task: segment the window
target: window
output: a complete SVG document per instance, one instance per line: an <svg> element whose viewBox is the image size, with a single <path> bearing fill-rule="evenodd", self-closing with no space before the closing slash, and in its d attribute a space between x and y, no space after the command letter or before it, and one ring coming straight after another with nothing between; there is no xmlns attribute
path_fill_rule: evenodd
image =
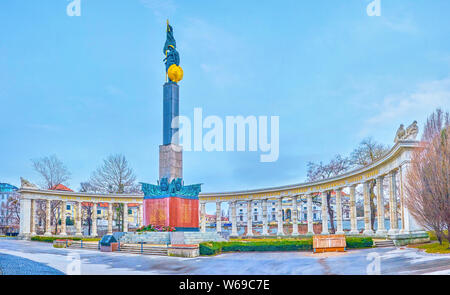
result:
<svg viewBox="0 0 450 295"><path fill-rule="evenodd" d="M243 217L244 216L240 215L240 221L243 221Z"/></svg>
<svg viewBox="0 0 450 295"><path fill-rule="evenodd" d="M315 212L313 215L314 220L315 219L317 219L317 216Z"/></svg>
<svg viewBox="0 0 450 295"><path fill-rule="evenodd" d="M97 210L97 215L100 215L101 214L101 210Z"/></svg>
<svg viewBox="0 0 450 295"><path fill-rule="evenodd" d="M257 212L257 209L255 207L254 212Z"/></svg>
<svg viewBox="0 0 450 295"><path fill-rule="evenodd" d="M128 214L132 214L132 209L128 209Z"/></svg>
<svg viewBox="0 0 450 295"><path fill-rule="evenodd" d="M307 214L304 214L304 219L307 219Z"/></svg>
<svg viewBox="0 0 450 295"><path fill-rule="evenodd" d="M254 221L257 221L258 219L256 214L254 217Z"/></svg>
<svg viewBox="0 0 450 295"><path fill-rule="evenodd" d="M66 209L69 210L71 209L71 206L69 205L68 204Z"/></svg>
<svg viewBox="0 0 450 295"><path fill-rule="evenodd" d="M272 211L275 211L275 208L272 208Z"/></svg>

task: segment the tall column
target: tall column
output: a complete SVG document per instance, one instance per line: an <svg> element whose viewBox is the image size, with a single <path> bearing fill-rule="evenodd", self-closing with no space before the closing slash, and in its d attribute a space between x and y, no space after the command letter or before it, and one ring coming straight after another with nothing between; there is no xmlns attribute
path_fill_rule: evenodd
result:
<svg viewBox="0 0 450 295"><path fill-rule="evenodd" d="M200 205L200 230L202 233L206 232L206 224L205 207L206 203L205 202L201 202Z"/></svg>
<svg viewBox="0 0 450 295"><path fill-rule="evenodd" d="M390 228L388 232L388 234L397 234L398 232L398 228L397 207L397 195L396 176L396 172L394 169L389 175L390 198L389 200L390 218Z"/></svg>
<svg viewBox="0 0 450 295"><path fill-rule="evenodd" d="M60 210L61 226L61 230L60 234L61 236L65 236L67 235L66 230L66 216L67 202L65 201L61 201L60 206Z"/></svg>
<svg viewBox="0 0 450 295"><path fill-rule="evenodd" d="M293 206L292 217L292 227L293 225L292 235L295 236L299 235L298 228L298 211L297 196L294 196L292 199Z"/></svg>
<svg viewBox="0 0 450 295"><path fill-rule="evenodd" d="M31 202L30 219L30 228L31 236L35 236L36 234L36 225L35 218L36 204L36 200L32 199L31 198Z"/></svg>
<svg viewBox="0 0 450 295"><path fill-rule="evenodd" d="M30 236L31 215L31 201L32 200L24 198L22 194L19 199L20 205L20 220L19 233L20 237L25 238L29 238Z"/></svg>
<svg viewBox="0 0 450 295"><path fill-rule="evenodd" d="M216 232L220 233L222 231L221 214L221 203L220 201L216 201Z"/></svg>
<svg viewBox="0 0 450 295"><path fill-rule="evenodd" d="M128 205L129 204L125 203L123 205L124 214L123 215L123 230L124 232L128 232Z"/></svg>
<svg viewBox="0 0 450 295"><path fill-rule="evenodd" d="M108 235L112 235L113 231L113 221L112 223L113 215L113 211L112 209L113 205L112 203L108 203L108 220L107 233Z"/></svg>
<svg viewBox="0 0 450 295"><path fill-rule="evenodd" d="M138 213L139 211L138 223L139 221L139 227L142 227L144 225L143 218L144 217L143 210L143 205L141 204L139 204L138 211L139 209Z"/></svg>
<svg viewBox="0 0 450 295"><path fill-rule="evenodd" d="M284 235L283 223L282 212L282 197L279 197L278 199L277 218L278 224L277 235Z"/></svg>
<svg viewBox="0 0 450 295"><path fill-rule="evenodd" d="M351 187L350 185L350 213L351 225L351 229L349 234L355 235L360 233L359 232L357 226L357 220L356 201L356 195L355 193L356 189L356 185L352 185Z"/></svg>
<svg viewBox="0 0 450 295"><path fill-rule="evenodd" d="M327 193L325 192L321 192L321 197L322 205L321 203L322 213L322 232L321 234L325 235L329 234L328 228L328 224L327 199Z"/></svg>
<svg viewBox="0 0 450 295"><path fill-rule="evenodd" d="M247 201L247 236L253 236L252 221L252 200L248 200L250 201Z"/></svg>
<svg viewBox="0 0 450 295"><path fill-rule="evenodd" d="M308 229L307 231L307 235L314 235L313 220L313 215L312 200L312 196L313 195L309 194L307 196L307 225Z"/></svg>
<svg viewBox="0 0 450 295"><path fill-rule="evenodd" d="M344 234L343 228L342 209L342 190L343 189L339 188L337 189L336 190L336 209L337 213L336 215L337 225L337 229L336 234L340 234L340 235Z"/></svg>
<svg viewBox="0 0 450 295"><path fill-rule="evenodd" d="M363 183L364 206L364 218L365 228L363 234L368 235L373 235L374 232L371 228L371 217L370 198L369 185L369 181L367 181Z"/></svg>
<svg viewBox="0 0 450 295"><path fill-rule="evenodd" d="M262 202L262 223L263 221L262 235L267 236L265 235L269 235L268 230L268 219L267 204L268 200L267 199L263 199Z"/></svg>
<svg viewBox="0 0 450 295"><path fill-rule="evenodd" d="M93 204L92 221L91 236L96 237L98 235L97 228L97 204L95 201Z"/></svg>
<svg viewBox="0 0 450 295"><path fill-rule="evenodd" d="M82 210L81 201L77 201L76 204L77 204L76 211L77 211L76 216L76 232L75 236L82 236Z"/></svg>
<svg viewBox="0 0 450 295"><path fill-rule="evenodd" d="M51 236L51 200L47 199L46 202L46 216L45 227L45 231L44 236Z"/></svg>
<svg viewBox="0 0 450 295"><path fill-rule="evenodd" d="M379 176L376 181L377 191L377 225L378 223L376 234L379 235L386 235L387 232L385 228L385 224L384 213L385 213L384 208L384 197L383 184L384 176Z"/></svg>
<svg viewBox="0 0 450 295"><path fill-rule="evenodd" d="M234 200L230 203L232 211L231 213L232 221L232 227L231 236L237 237L238 236L237 227L237 221L236 210L237 202L238 201Z"/></svg>

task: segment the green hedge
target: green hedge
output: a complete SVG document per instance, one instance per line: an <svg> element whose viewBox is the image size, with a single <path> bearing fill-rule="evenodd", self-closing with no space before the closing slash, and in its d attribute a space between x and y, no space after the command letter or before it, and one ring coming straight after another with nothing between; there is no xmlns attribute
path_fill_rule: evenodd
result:
<svg viewBox="0 0 450 295"><path fill-rule="evenodd" d="M31 237L31 240L34 241L46 242L51 243L56 240L66 240L81 241L79 240L88 241L98 241L101 239L97 238L91 238L73 237L56 237L48 236L50 237L44 236L35 236Z"/></svg>
<svg viewBox="0 0 450 295"><path fill-rule="evenodd" d="M217 242L208 242L200 243L199 246L200 255L214 255L226 252L239 252L262 251L308 251L313 249L313 239L290 240L280 239L281 240L253 241L239 241ZM374 241L369 237L346 237L347 248L363 248L372 247Z"/></svg>
<svg viewBox="0 0 450 295"><path fill-rule="evenodd" d="M364 248L369 248L373 246L373 239L370 237L346 237L346 247L347 249Z"/></svg>

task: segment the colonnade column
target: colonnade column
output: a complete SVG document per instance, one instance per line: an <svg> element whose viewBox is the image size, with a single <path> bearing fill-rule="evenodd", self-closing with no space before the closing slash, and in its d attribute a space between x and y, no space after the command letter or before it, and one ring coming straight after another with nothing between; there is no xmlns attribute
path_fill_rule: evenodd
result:
<svg viewBox="0 0 450 295"><path fill-rule="evenodd" d="M98 235L97 230L97 204L95 201L93 204L92 221L91 236L96 237Z"/></svg>
<svg viewBox="0 0 450 295"><path fill-rule="evenodd" d="M125 203L123 205L123 230L124 232L128 232L128 205L129 204Z"/></svg>
<svg viewBox="0 0 450 295"><path fill-rule="evenodd" d="M81 201L77 201L76 204L77 204L76 211L76 232L75 236L82 236L82 228L81 230L82 224L82 212Z"/></svg>
<svg viewBox="0 0 450 295"><path fill-rule="evenodd" d="M252 223L252 201L250 200L248 201L247 202L247 236L253 236Z"/></svg>
<svg viewBox="0 0 450 295"><path fill-rule="evenodd" d="M356 201L356 197L355 193L356 189L356 185L352 185L351 187L350 185L350 215L351 227L350 234L359 234L359 232L357 226L357 220Z"/></svg>
<svg viewBox="0 0 450 295"><path fill-rule="evenodd" d="M337 229L336 234L340 234L340 235L344 234L343 228L342 211L342 193L341 195L342 190L343 189L339 188L335 190L336 196L336 207L337 215L336 213L337 225Z"/></svg>
<svg viewBox="0 0 450 295"><path fill-rule="evenodd" d="M384 219L385 212L384 209L384 197L383 184L384 176L380 176L376 178L377 194L377 229L376 234L379 235L385 235L387 232L385 228Z"/></svg>
<svg viewBox="0 0 450 295"><path fill-rule="evenodd" d="M206 203L204 202L200 202L200 230L202 233L206 232L206 224L205 207Z"/></svg>
<svg viewBox="0 0 450 295"><path fill-rule="evenodd" d="M142 227L144 224L143 220L144 216L143 211L143 205L141 204L139 204L138 211L139 209L138 213L139 211L138 218L138 223L139 227Z"/></svg>
<svg viewBox="0 0 450 295"><path fill-rule="evenodd" d="M307 196L307 228L308 226L307 234L310 235L314 235L313 220L312 200L312 195L310 194L308 195Z"/></svg>
<svg viewBox="0 0 450 295"><path fill-rule="evenodd" d="M277 218L278 224L277 235L284 235L283 223L282 212L282 197L279 197L278 199L278 203Z"/></svg>
<svg viewBox="0 0 450 295"><path fill-rule="evenodd" d="M328 227L328 221L327 202L327 196L326 192L321 192L321 197L322 205L321 203L322 215L322 232L321 234L325 235L329 234Z"/></svg>
<svg viewBox="0 0 450 295"><path fill-rule="evenodd" d="M293 230L292 231L292 235L296 236L299 235L298 228L298 211L297 196L294 196L292 199L293 206L292 219Z"/></svg>
<svg viewBox="0 0 450 295"><path fill-rule="evenodd" d="M108 203L108 222L107 233L108 235L112 235L113 231L112 220L113 216L113 212L112 208L113 204L112 203Z"/></svg>
<svg viewBox="0 0 450 295"><path fill-rule="evenodd" d="M268 230L268 221L267 204L267 199L263 199L262 202L262 214L263 222L262 235L269 235Z"/></svg>
<svg viewBox="0 0 450 295"><path fill-rule="evenodd" d="M60 210L61 226L61 230L60 234L61 236L65 236L67 235L66 230L66 214L67 202L65 201L61 201L60 206Z"/></svg>
<svg viewBox="0 0 450 295"><path fill-rule="evenodd" d="M232 221L232 227L231 236L237 237L238 236L237 227L237 222L236 211L237 201L235 200L230 202L232 211L231 213Z"/></svg>
<svg viewBox="0 0 450 295"><path fill-rule="evenodd" d="M368 235L373 235L374 232L371 228L371 217L370 198L369 185L369 181L367 181L363 183L363 187L364 205L364 218L365 228L363 234Z"/></svg>
<svg viewBox="0 0 450 295"><path fill-rule="evenodd" d="M47 199L46 202L46 216L45 227L45 231L44 236L51 236L51 200Z"/></svg>
<svg viewBox="0 0 450 295"><path fill-rule="evenodd" d="M398 228L397 207L397 196L396 175L396 171L392 171L389 175L390 198L389 200L390 218L390 228L388 232L388 234L397 234L398 232Z"/></svg>
<svg viewBox="0 0 450 295"><path fill-rule="evenodd" d="M220 233L222 231L221 218L221 203L222 202L218 201L216 203L216 232Z"/></svg>
<svg viewBox="0 0 450 295"><path fill-rule="evenodd" d="M35 199L31 199L31 203L30 220L30 228L31 236L37 235L36 234L36 224L35 217L36 205L36 201Z"/></svg>

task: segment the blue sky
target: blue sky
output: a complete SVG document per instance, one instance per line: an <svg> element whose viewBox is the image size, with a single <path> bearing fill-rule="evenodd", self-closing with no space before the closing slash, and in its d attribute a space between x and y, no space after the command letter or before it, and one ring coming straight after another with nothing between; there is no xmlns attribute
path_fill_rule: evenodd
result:
<svg viewBox="0 0 450 295"><path fill-rule="evenodd" d="M438 106L450 108L450 0L382 0L382 14L379 18L366 16L368 0L262 1L81 0L81 17L69 17L66 13L67 0L1 0L0 7L0 181L18 185L20 176L39 183L38 175L32 170L30 159L55 153L73 173L68 185L76 190L108 154L125 153L139 181L155 183L158 177L158 146L162 141L162 86L165 79L162 50L165 39L165 19L169 18L173 27L185 75L180 84L181 114L192 116L194 107L202 107L204 116L253 115L280 116L280 157L275 163L259 163L259 152L185 152L184 157L184 178L186 183L204 183L204 192L247 189L295 183L305 181L307 161L327 161L335 154L347 155L366 135L390 146L399 123L408 125L415 119L422 128L425 118Z"/></svg>

